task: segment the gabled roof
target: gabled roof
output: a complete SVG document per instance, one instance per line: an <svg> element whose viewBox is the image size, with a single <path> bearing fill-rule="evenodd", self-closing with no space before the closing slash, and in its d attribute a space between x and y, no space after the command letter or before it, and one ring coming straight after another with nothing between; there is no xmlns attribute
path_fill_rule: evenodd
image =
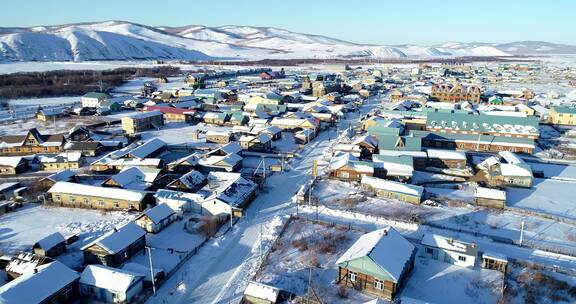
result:
<svg viewBox="0 0 576 304"><path fill-rule="evenodd" d="M105 234L97 239L93 242L81 248L81 250L85 250L90 247L96 245L107 251L110 254L114 254L122 250L135 242L146 234L144 230L133 222L129 222L129 223L125 225L118 229L113 230Z"/></svg>
<svg viewBox="0 0 576 304"><path fill-rule="evenodd" d="M59 181L48 190L48 193L62 193L76 195L89 196L123 200L136 201L138 202L145 198L146 193L141 191L130 190L115 188L108 188L62 181Z"/></svg>
<svg viewBox="0 0 576 304"><path fill-rule="evenodd" d="M133 157L142 159L148 157L159 150L165 147L166 147L166 142L158 138L154 137L141 145L131 150L128 154L129 155Z"/></svg>
<svg viewBox="0 0 576 304"><path fill-rule="evenodd" d="M179 181L188 188L193 188L200 184L201 184L206 180L206 176L200 172L195 170L193 170L181 176L178 180Z"/></svg>
<svg viewBox="0 0 576 304"><path fill-rule="evenodd" d="M40 266L37 273L27 273L8 283L0 287L0 303L39 303L45 300L73 282L79 278L78 273L72 270L57 260L49 264Z"/></svg>
<svg viewBox="0 0 576 304"><path fill-rule="evenodd" d="M361 182L363 184L369 185L370 187L383 190L404 194L413 196L422 197L424 190L424 188L420 186L402 183L396 182L374 177L367 176L363 176Z"/></svg>
<svg viewBox="0 0 576 304"><path fill-rule="evenodd" d="M59 232L55 232L43 238L35 243L33 247L36 248L41 248L45 250L47 250L51 249L57 245L61 243L66 241L65 237L60 233Z"/></svg>
<svg viewBox="0 0 576 304"><path fill-rule="evenodd" d="M113 268L102 265L88 265L81 274L79 282L81 284L88 285L120 293L125 292L135 283L140 280L143 276L139 274L121 269Z"/></svg>
<svg viewBox="0 0 576 304"><path fill-rule="evenodd" d="M82 96L84 98L107 98L108 96L107 94L98 92L89 92Z"/></svg>
<svg viewBox="0 0 576 304"><path fill-rule="evenodd" d="M142 215L141 215L136 219L146 216L155 224L158 224L163 220L173 215L175 211L171 209L167 204L163 203L145 211Z"/></svg>
<svg viewBox="0 0 576 304"><path fill-rule="evenodd" d="M373 261L381 270L389 274L391 278L398 282L411 258L416 249L414 245L407 240L393 228L389 226L385 228L373 231L362 236L337 260L336 264L342 267L346 267L349 262L362 258L367 257Z"/></svg>

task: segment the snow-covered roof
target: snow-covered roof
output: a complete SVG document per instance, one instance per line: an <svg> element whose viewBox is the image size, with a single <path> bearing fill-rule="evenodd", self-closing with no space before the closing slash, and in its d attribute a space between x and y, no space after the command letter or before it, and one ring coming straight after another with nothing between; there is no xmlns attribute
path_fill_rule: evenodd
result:
<svg viewBox="0 0 576 304"><path fill-rule="evenodd" d="M58 261L43 265L38 267L38 272L27 273L8 283L0 287L0 303L40 303L56 293L79 278L79 274Z"/></svg>
<svg viewBox="0 0 576 304"><path fill-rule="evenodd" d="M99 197L112 199L134 201L141 201L145 196L146 192L115 188L101 187L68 182L59 181L48 190L48 193L61 193L75 195Z"/></svg>
<svg viewBox="0 0 576 304"><path fill-rule="evenodd" d="M174 210L169 207L166 203L163 203L145 211L140 217L144 216L144 215L148 217L150 220L156 224L160 223L163 220L169 217L174 214Z"/></svg>
<svg viewBox="0 0 576 304"><path fill-rule="evenodd" d="M503 164L500 164L501 175L504 176L517 176L528 177L532 177L532 173L529 166L524 166L505 163L501 163Z"/></svg>
<svg viewBox="0 0 576 304"><path fill-rule="evenodd" d="M466 156L465 152L461 151L450 150L438 149L427 149L427 153L429 158L447 159L458 160L466 160Z"/></svg>
<svg viewBox="0 0 576 304"><path fill-rule="evenodd" d="M97 239L93 242L81 248L82 251L94 245L97 245L105 250L111 254L114 254L125 248L146 234L144 230L133 222L130 222L118 229L113 230L105 234Z"/></svg>
<svg viewBox="0 0 576 304"><path fill-rule="evenodd" d="M81 274L79 282L81 284L92 286L111 291L118 292L125 292L138 280L143 276L139 274L121 269L113 268L101 265L88 265Z"/></svg>
<svg viewBox="0 0 576 304"><path fill-rule="evenodd" d="M193 188L202 183L206 180L206 176L200 172L195 170L193 170L181 176L178 180L187 187L189 188Z"/></svg>
<svg viewBox="0 0 576 304"><path fill-rule="evenodd" d="M280 290L280 289L275 287L252 281L250 281L244 292L244 295L253 297L257 299L266 300L272 303L276 303Z"/></svg>
<svg viewBox="0 0 576 304"><path fill-rule="evenodd" d="M144 190L150 187L155 181L160 173L161 170L156 168L142 167L133 166L129 167L125 167L118 173L110 177L110 179L116 182L118 186L126 189L137 190Z"/></svg>
<svg viewBox="0 0 576 304"><path fill-rule="evenodd" d="M58 231L47 236L36 242L35 246L33 247L38 247L47 250L51 249L57 245L61 243L66 241L65 237L60 233Z"/></svg>
<svg viewBox="0 0 576 304"><path fill-rule="evenodd" d="M477 256L478 249L477 245L473 243L469 243L456 240L446 237L429 233L428 233L423 236L421 243L424 245L438 248L456 252L473 256Z"/></svg>
<svg viewBox="0 0 576 304"><path fill-rule="evenodd" d="M218 172L210 172L208 176L208 184L197 193L206 193L207 199L205 200L216 199L220 200L236 208L239 205L251 194L256 190L257 186L255 183L242 177L240 173Z"/></svg>
<svg viewBox="0 0 576 304"><path fill-rule="evenodd" d="M493 260L497 260L505 262L508 262L508 260L506 256L502 254L498 253L490 252L483 252L482 255L483 258L488 258Z"/></svg>
<svg viewBox="0 0 576 304"><path fill-rule="evenodd" d="M367 176L363 176L361 182L362 184L366 184L373 188L390 191L396 192L419 197L423 194L424 188L420 186L413 185L396 182L374 177Z"/></svg>
<svg viewBox="0 0 576 304"><path fill-rule="evenodd" d="M155 111L140 112L135 114L131 114L124 117L122 118L125 119L143 119L156 116L163 115L163 113L162 112L158 110L153 110Z"/></svg>
<svg viewBox="0 0 576 304"><path fill-rule="evenodd" d="M526 163L519 157L519 156L512 152L508 151L502 151L498 152L499 156L503 158L509 164L513 164L513 165Z"/></svg>
<svg viewBox="0 0 576 304"><path fill-rule="evenodd" d="M128 152L133 157L142 159L147 157L166 146L166 142L158 138L155 137Z"/></svg>
<svg viewBox="0 0 576 304"><path fill-rule="evenodd" d="M382 270L386 272L394 279L398 282L416 247L408 241L393 228L389 226L385 228L373 231L362 236L337 260L336 264L343 264L364 257L368 257L374 261Z"/></svg>
<svg viewBox="0 0 576 304"><path fill-rule="evenodd" d="M482 187L476 187L475 192L475 197L478 197L491 199L502 200L506 201L506 192L501 190Z"/></svg>
<svg viewBox="0 0 576 304"><path fill-rule="evenodd" d="M0 166L17 167L23 159L23 157L17 156L2 156L4 157L0 157Z"/></svg>
<svg viewBox="0 0 576 304"><path fill-rule="evenodd" d="M50 175L45 178L54 181L68 181L74 176L74 172L73 171L69 169L66 169Z"/></svg>

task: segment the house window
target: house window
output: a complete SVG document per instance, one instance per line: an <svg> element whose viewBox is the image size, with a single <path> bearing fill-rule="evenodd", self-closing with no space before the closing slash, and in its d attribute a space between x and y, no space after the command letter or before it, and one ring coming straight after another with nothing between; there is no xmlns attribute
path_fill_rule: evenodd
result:
<svg viewBox="0 0 576 304"><path fill-rule="evenodd" d="M100 207L104 207L105 205L104 201L103 200L99 200L98 203Z"/></svg>
<svg viewBox="0 0 576 304"><path fill-rule="evenodd" d="M115 201L114 203L114 207L117 208L121 207L120 206L119 202Z"/></svg>
<svg viewBox="0 0 576 304"><path fill-rule="evenodd" d="M466 257L464 256L458 256L458 260L464 262L466 261Z"/></svg>
<svg viewBox="0 0 576 304"><path fill-rule="evenodd" d="M348 275L349 279L351 282L355 282L357 278L357 273L355 272L349 272Z"/></svg>
<svg viewBox="0 0 576 304"><path fill-rule="evenodd" d="M70 196L69 200L71 204L75 203L76 199L75 196Z"/></svg>
<svg viewBox="0 0 576 304"><path fill-rule="evenodd" d="M381 280L375 279L374 284L374 288L379 290L383 290L384 286L384 282Z"/></svg>
<svg viewBox="0 0 576 304"><path fill-rule="evenodd" d="M61 201L61 196L59 194L55 194L57 195L54 195L54 201L59 202Z"/></svg>
<svg viewBox="0 0 576 304"><path fill-rule="evenodd" d="M429 254L433 254L433 249L431 248L425 248L425 252Z"/></svg>

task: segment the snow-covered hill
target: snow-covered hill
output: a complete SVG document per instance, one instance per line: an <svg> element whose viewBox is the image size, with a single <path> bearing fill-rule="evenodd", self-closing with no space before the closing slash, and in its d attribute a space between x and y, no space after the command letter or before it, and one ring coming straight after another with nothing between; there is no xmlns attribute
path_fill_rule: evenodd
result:
<svg viewBox="0 0 576 304"><path fill-rule="evenodd" d="M540 42L517 42L504 44L451 42L433 46L402 45L392 46L359 44L323 36L299 33L271 27L233 26L207 27L199 25L180 27L154 27L119 21L27 28L0 28L0 61L79 61L102 60L177 59L191 60L234 59L352 58L356 57L393 59L414 58L447 58L461 56L504 56L522 54L531 54L556 53L571 54L576 53L576 46L562 45Z"/></svg>

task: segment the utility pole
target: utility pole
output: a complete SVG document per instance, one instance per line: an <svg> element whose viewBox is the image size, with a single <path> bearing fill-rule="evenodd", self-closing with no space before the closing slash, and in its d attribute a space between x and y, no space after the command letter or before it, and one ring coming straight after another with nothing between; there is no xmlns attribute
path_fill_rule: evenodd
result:
<svg viewBox="0 0 576 304"><path fill-rule="evenodd" d="M312 266L310 266L309 269L308 285L307 292L307 304L310 304L310 298L311 282L312 270Z"/></svg>
<svg viewBox="0 0 576 304"><path fill-rule="evenodd" d="M525 223L525 219L526 218L522 217L521 226L520 238L519 245L522 246L523 241L524 227Z"/></svg>
<svg viewBox="0 0 576 304"><path fill-rule="evenodd" d="M151 277L153 293L155 296L156 292L155 279L153 265L151 252L151 248L150 246L146 246L146 248L148 252L150 268Z"/></svg>
<svg viewBox="0 0 576 304"><path fill-rule="evenodd" d="M262 224L260 224L260 244L259 248L260 254L260 261L262 264L262 232L263 228L262 230Z"/></svg>

